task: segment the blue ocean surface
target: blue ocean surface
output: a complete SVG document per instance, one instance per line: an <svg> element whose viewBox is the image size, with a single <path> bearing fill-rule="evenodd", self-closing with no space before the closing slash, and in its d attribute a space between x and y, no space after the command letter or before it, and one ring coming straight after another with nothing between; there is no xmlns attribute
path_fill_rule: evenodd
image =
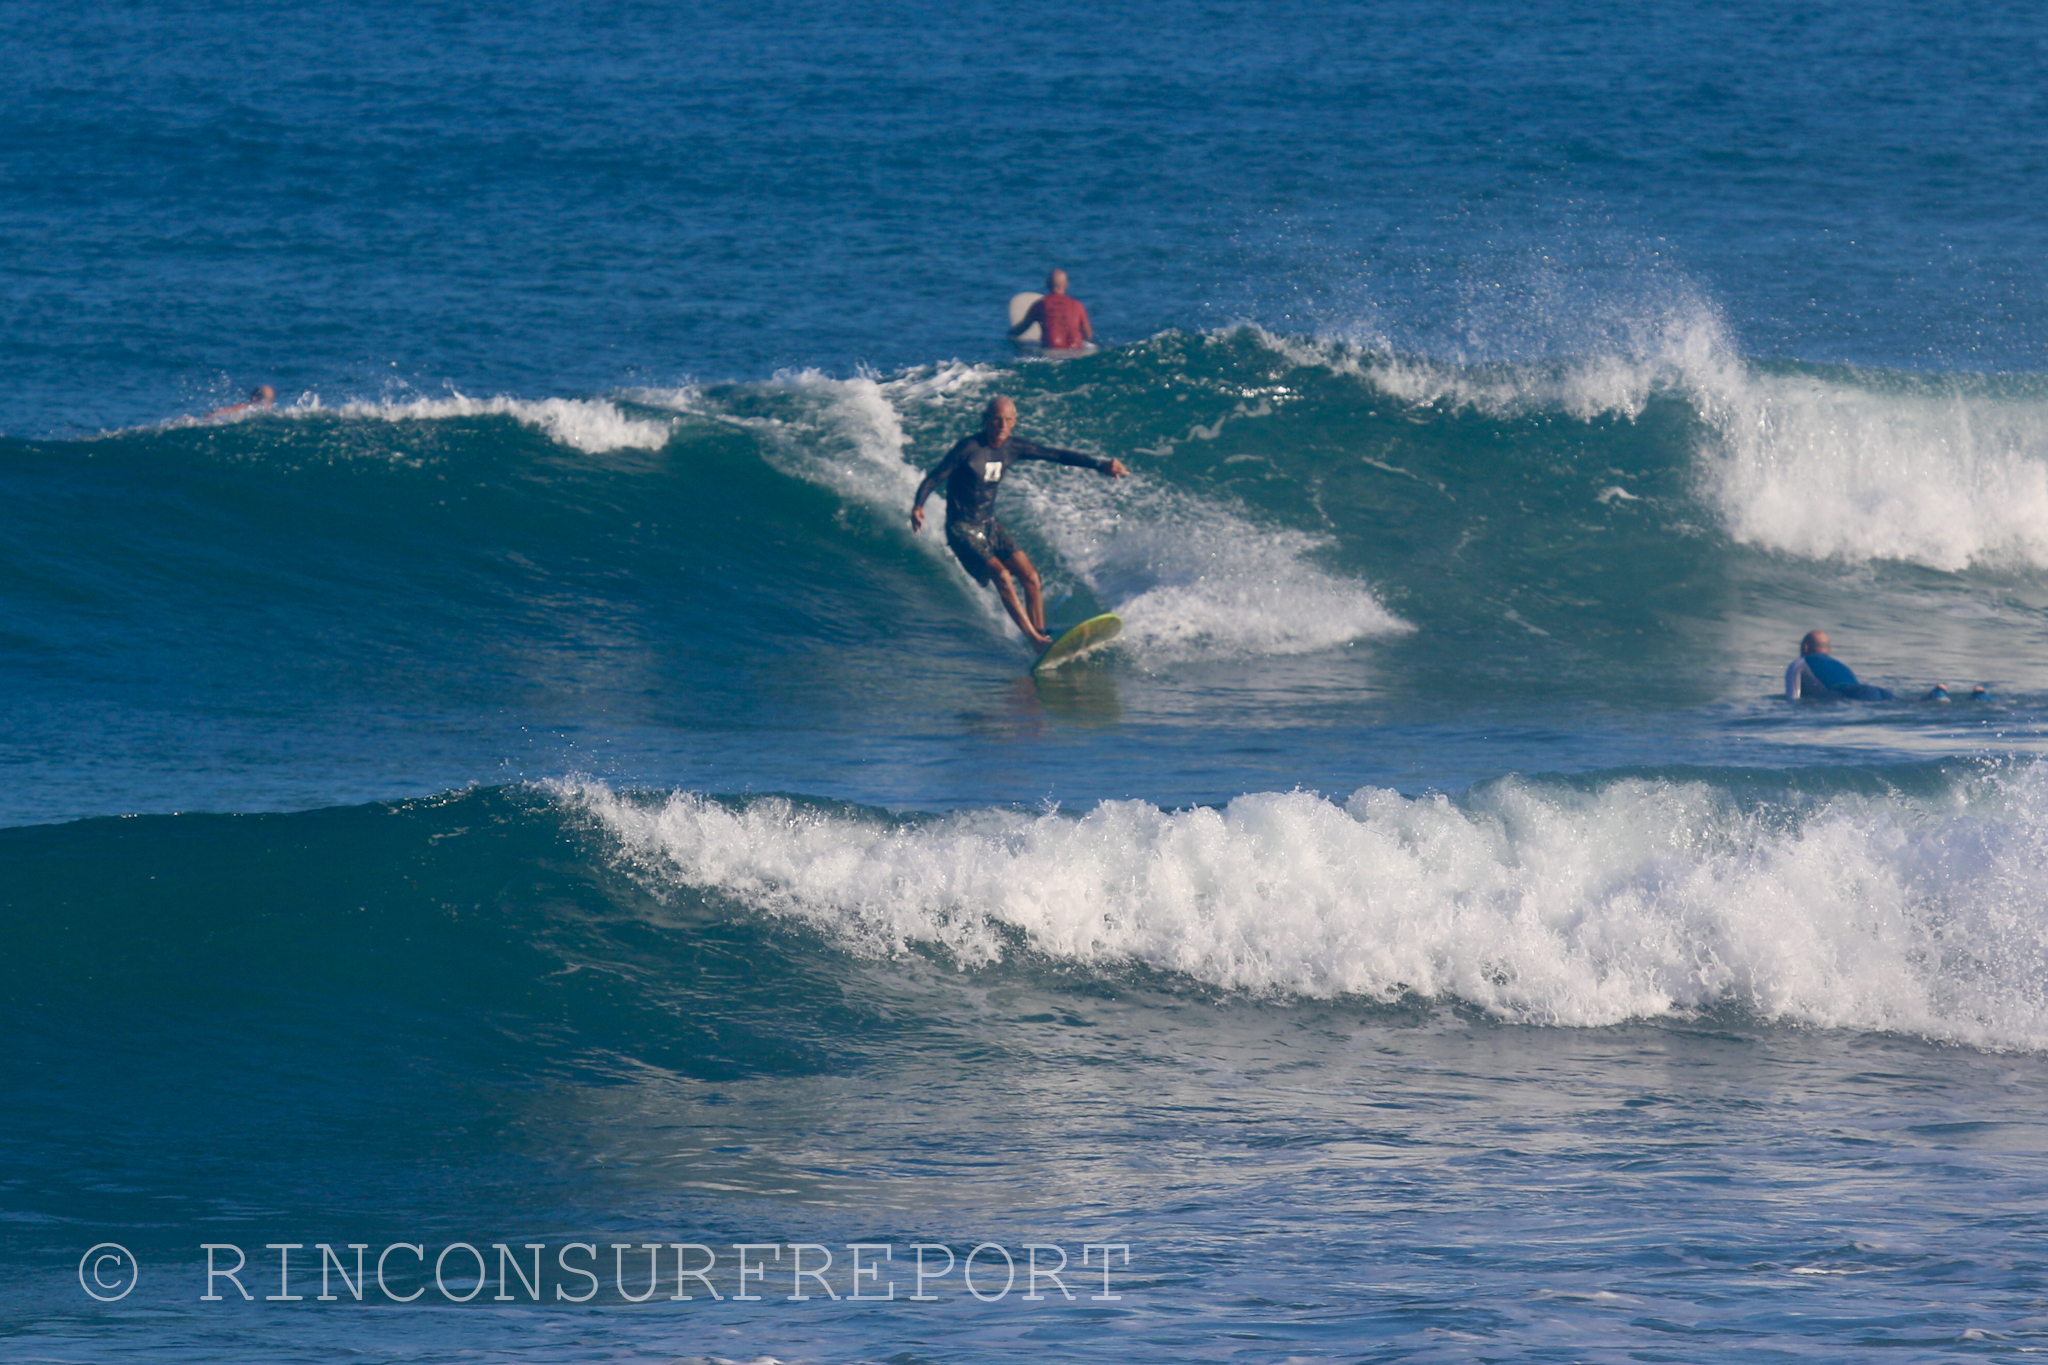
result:
<svg viewBox="0 0 2048 1365"><path fill-rule="evenodd" d="M0 1356L16 1361L1424 1361L2019 1360L2048 1346L2048 658L2048 29L2020 4L867 6L308 4L0 8L0 1025ZM1000 607L907 512L920 479L1001 394L1033 440L1125 461L1132 477L1018 464L1000 516L1042 572L1052 625L1119 612L1116 644L1045 677ZM1099 352L1049 359L1005 340L1005 303L1059 266L1092 312ZM1890 702L1785 701L1783 673L1810 629Z"/></svg>

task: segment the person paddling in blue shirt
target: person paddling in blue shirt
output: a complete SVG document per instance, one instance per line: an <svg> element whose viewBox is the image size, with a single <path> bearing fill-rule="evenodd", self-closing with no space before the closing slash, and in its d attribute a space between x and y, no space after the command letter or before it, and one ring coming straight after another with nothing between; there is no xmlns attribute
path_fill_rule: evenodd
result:
<svg viewBox="0 0 2048 1365"><path fill-rule="evenodd" d="M1798 646L1798 658L1786 665L1786 701L1795 703L1802 698L1833 698L1850 702L1891 702L1892 694L1869 684L1859 684L1848 665L1833 655L1826 630L1809 630Z"/></svg>
<svg viewBox="0 0 2048 1365"><path fill-rule="evenodd" d="M1893 700L1893 694L1885 688L1859 682L1851 669L1832 656L1830 639L1825 631L1815 630L1804 635L1800 644L1800 655L1788 665L1785 675L1785 695L1787 700L1818 699L1877 701ZM1944 684L1937 683L1922 700L1947 702L1951 698ZM1987 696L1987 688L1980 683L1972 691L1973 699Z"/></svg>
<svg viewBox="0 0 2048 1365"><path fill-rule="evenodd" d="M1801 639L1799 656L1787 667L1785 675L1785 694L1788 701L1821 698L1877 701L1892 700L1892 694L1887 689L1859 682L1851 669L1832 656L1830 639L1826 632L1814 629Z"/></svg>

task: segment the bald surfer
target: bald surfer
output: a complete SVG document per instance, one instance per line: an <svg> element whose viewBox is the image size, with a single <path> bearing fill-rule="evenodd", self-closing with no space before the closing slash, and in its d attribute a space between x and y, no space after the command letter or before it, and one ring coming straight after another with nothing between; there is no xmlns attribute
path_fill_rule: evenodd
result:
<svg viewBox="0 0 2048 1365"><path fill-rule="evenodd" d="M943 483L946 501L945 533L948 546L976 582L995 587L1012 620L1041 650L1052 642L1045 628L1040 576L1029 559L994 516L995 501L1007 469L1017 460L1038 460L1093 469L1111 478L1124 478L1128 471L1122 462L1044 446L1014 436L1018 418L1013 400L999 396L988 402L979 434L960 440L918 485L909 517L914 535L922 530L926 498Z"/></svg>
<svg viewBox="0 0 2048 1365"><path fill-rule="evenodd" d="M1801 639L1799 656L1788 665L1785 675L1785 696L1788 701L1820 698L1875 701L1892 700L1892 695L1887 689L1859 682L1851 668L1832 657L1830 639L1826 631L1812 630Z"/></svg>
<svg viewBox="0 0 2048 1365"><path fill-rule="evenodd" d="M1788 665L1785 675L1785 696L1788 701L1829 699L1835 700L1894 701L1894 694L1885 688L1859 682L1852 670L1832 656L1830 638L1825 631L1815 630L1807 633L1800 642L1800 655ZM1921 701L1948 702L1952 697L1944 683L1935 683ZM1971 689L1970 700L1981 700L1989 696L1989 689L1980 682Z"/></svg>
<svg viewBox="0 0 2048 1365"><path fill-rule="evenodd" d="M1068 280L1065 270L1054 268L1048 277L1046 294L1033 303L1020 321L1009 329L1009 337L1020 338L1033 324L1040 327L1041 343L1046 350L1081 350L1092 341L1092 329L1085 306L1067 294Z"/></svg>

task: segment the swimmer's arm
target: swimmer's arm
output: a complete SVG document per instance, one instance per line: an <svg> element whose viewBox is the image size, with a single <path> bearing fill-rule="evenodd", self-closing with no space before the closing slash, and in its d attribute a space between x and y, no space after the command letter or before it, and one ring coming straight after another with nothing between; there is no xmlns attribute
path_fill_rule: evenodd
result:
<svg viewBox="0 0 2048 1365"><path fill-rule="evenodd" d="M1123 477L1129 472L1120 460L1099 458L1073 451L1042 446L1032 442L1012 438L1010 445L1015 454L1015 458L1039 460L1066 465L1093 469L1111 477Z"/></svg>
<svg viewBox="0 0 2048 1365"><path fill-rule="evenodd" d="M1030 306L1023 319L1009 330L1008 335L1012 338L1018 337L1032 326L1042 324L1043 320L1043 297Z"/></svg>

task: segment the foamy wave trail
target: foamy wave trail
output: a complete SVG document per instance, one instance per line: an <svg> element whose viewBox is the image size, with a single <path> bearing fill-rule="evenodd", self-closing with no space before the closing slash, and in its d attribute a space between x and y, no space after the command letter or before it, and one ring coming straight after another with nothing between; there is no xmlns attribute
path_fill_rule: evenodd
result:
<svg viewBox="0 0 2048 1365"><path fill-rule="evenodd" d="M420 398L397 401L352 401L328 407L312 395L276 412L286 417L318 414L391 422L431 421L501 415L542 432L561 444L591 455L624 449L658 450L668 442L675 430L671 421L630 416L608 400L555 398L530 400L501 397L478 399L456 394L446 398Z"/></svg>
<svg viewBox="0 0 2048 1365"><path fill-rule="evenodd" d="M1155 663L1203 657L1301 654L1409 629L1362 584L1318 568L1312 557L1327 541L1295 530L1259 526L1235 510L1142 476L1117 482L1050 473L1019 482L1002 505L1005 522L1035 534L1052 547L1057 562L1040 565L1055 596L1065 575L1128 618L1119 648ZM980 407L1000 385L1002 370L954 363L921 368L885 379L867 375L843 380L812 371L792 372L724 399L690 389L638 395L643 401L743 425L769 437L776 466L896 518L904 514L924 471L913 446L934 460L952 439L978 425ZM978 601L993 628L1008 630L995 599L954 567L960 585ZM921 537L928 551L951 566L939 535ZM763 396L780 400L769 413L752 409Z"/></svg>
<svg viewBox="0 0 2048 1365"><path fill-rule="evenodd" d="M1157 482L1126 480L1112 486L1098 480L1068 480L1054 490L1040 483L1023 486L1014 494L1029 512L1023 520L1056 546L1060 564L1126 617L1124 647L1155 663L1218 657L1298 655L1330 649L1356 640L1408 631L1412 627L1384 607L1364 584L1319 569L1312 556L1328 543L1324 538L1291 529L1260 527L1229 509Z"/></svg>
<svg viewBox="0 0 2048 1365"><path fill-rule="evenodd" d="M1745 803L1707 782L1624 779L1591 790L1515 779L1488 785L1461 802L1365 788L1342 802L1303 792L1244 795L1221 809L1164 810L1138 801L1104 802L1081 816L991 809L913 821L811 809L778 798L733 805L682 792L659 800L624 796L595 783L557 787L556 800L596 818L629 860L658 884L721 891L756 912L800 920L856 953L884 955L927 944L972 967L1001 961L1016 940L1051 958L1100 966L1134 962L1226 989L1258 993L1464 1000L1508 1021L1585 1027L1728 1007L1777 1023L1905 1033L1987 1047L2048 1048L2048 782L2039 768L1955 780L1936 797L1839 795L1803 802Z"/></svg>

